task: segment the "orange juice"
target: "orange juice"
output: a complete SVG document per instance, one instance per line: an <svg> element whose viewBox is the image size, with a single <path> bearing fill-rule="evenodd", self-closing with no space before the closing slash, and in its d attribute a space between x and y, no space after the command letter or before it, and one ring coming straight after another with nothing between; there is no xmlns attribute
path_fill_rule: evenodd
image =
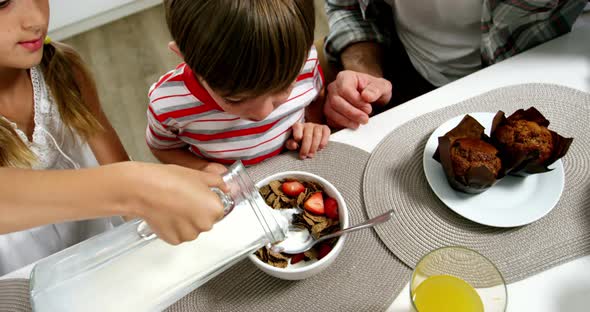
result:
<svg viewBox="0 0 590 312"><path fill-rule="evenodd" d="M447 275L436 275L428 278L419 285L414 292L413 299L416 307L419 312L482 312L484 311L482 302L478 294L472 286L466 282L456 277Z"/></svg>

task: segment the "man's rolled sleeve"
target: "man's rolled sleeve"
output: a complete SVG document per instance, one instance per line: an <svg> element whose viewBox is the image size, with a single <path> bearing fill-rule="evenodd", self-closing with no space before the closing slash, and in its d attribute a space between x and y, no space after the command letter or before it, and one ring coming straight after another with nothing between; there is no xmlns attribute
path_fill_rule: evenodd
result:
<svg viewBox="0 0 590 312"><path fill-rule="evenodd" d="M365 17L358 0L326 0L325 4L330 30L325 42L324 48L329 60L333 62L339 62L340 55L345 48L354 43L371 41L374 42L383 43L384 39L383 35L379 30L374 22Z"/></svg>

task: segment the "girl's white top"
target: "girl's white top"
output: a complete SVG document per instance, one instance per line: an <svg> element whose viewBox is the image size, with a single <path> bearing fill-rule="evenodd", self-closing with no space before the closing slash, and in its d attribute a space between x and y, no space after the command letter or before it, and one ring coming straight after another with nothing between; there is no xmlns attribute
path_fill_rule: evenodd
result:
<svg viewBox="0 0 590 312"><path fill-rule="evenodd" d="M98 164L92 152L87 144L65 127L51 95L45 83L42 72L39 68L31 68L30 74L34 92L34 120L35 126L31 142L24 132L19 129L15 123L1 116L12 125L19 136L35 154L38 161L32 168L38 170L57 169L76 169L82 167L88 167L97 166ZM106 218L93 220L62 223L42 226L22 231L0 235L0 276L20 268L72 245L119 224L121 218ZM30 189L31 196L34 196L35 189Z"/></svg>

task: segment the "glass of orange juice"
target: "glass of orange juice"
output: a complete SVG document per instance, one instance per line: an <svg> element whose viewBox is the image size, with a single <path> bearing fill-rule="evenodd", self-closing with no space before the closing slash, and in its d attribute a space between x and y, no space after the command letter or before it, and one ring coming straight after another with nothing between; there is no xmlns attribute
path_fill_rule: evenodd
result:
<svg viewBox="0 0 590 312"><path fill-rule="evenodd" d="M410 284L410 295L412 303L413 311L425 312L505 312L507 304L507 291L504 279L494 264L480 253L464 247L443 247L430 252L421 259L414 270Z"/></svg>

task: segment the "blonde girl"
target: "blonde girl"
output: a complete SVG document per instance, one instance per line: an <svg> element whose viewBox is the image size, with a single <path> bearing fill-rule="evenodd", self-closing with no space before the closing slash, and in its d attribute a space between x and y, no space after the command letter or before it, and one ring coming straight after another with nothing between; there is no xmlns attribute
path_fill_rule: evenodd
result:
<svg viewBox="0 0 590 312"><path fill-rule="evenodd" d="M216 195L209 190L210 186L225 187L220 177L174 166L130 162L126 153L113 128L102 111L93 79L78 54L72 48L46 39L49 14L48 0L0 0L0 182L0 276L47 256L113 226L111 216L124 215L144 218L162 239L174 244L193 239L202 231L208 230L222 215L222 207Z"/></svg>

